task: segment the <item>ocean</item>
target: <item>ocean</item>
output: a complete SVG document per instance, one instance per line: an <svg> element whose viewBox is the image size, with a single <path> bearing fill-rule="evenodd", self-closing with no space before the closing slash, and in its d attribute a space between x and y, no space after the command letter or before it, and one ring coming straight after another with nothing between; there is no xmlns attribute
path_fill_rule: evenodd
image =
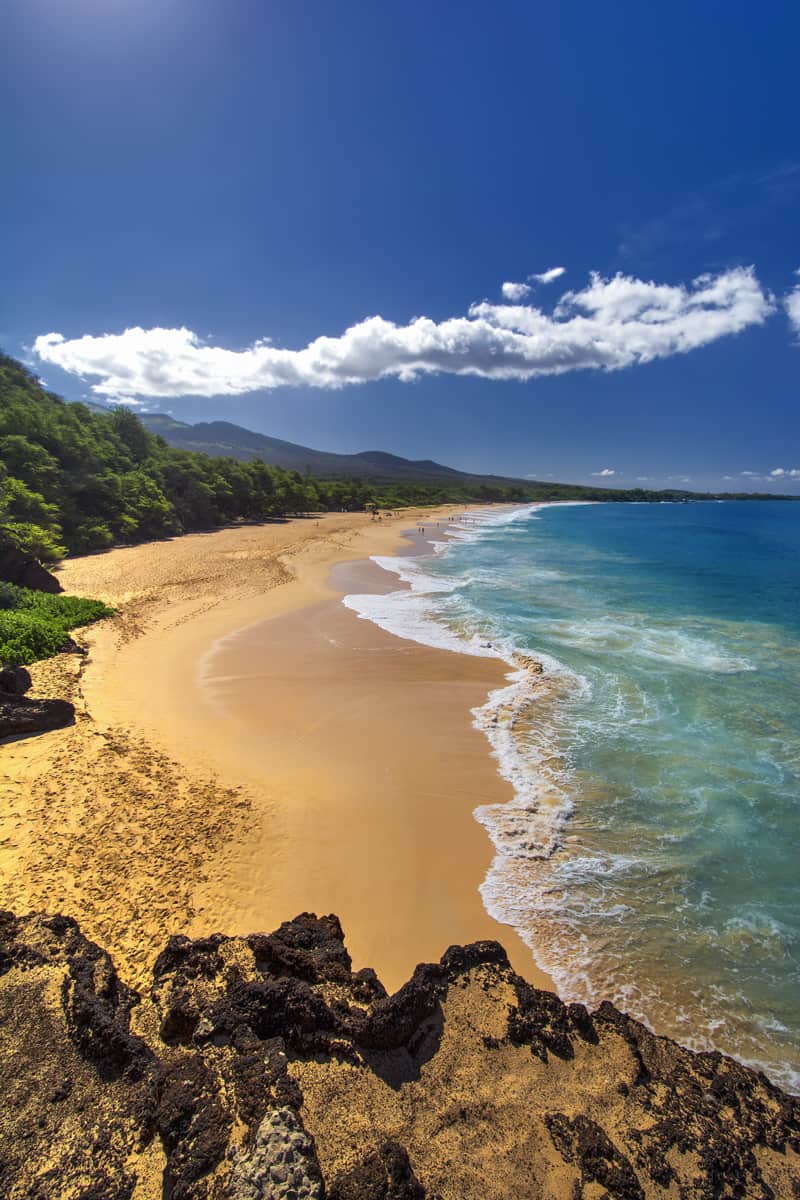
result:
<svg viewBox="0 0 800 1200"><path fill-rule="evenodd" d="M345 604L395 634L431 645L507 661L509 681L473 713L502 774L514 787L514 800L475 811L497 851L480 893L491 916L517 929L565 998L595 1006L604 998L694 1049L717 1049L763 1069L779 1085L800 1092L800 504L769 501L673 504L560 504L474 514L440 527L434 556L375 559L407 585L383 595L349 595Z"/></svg>

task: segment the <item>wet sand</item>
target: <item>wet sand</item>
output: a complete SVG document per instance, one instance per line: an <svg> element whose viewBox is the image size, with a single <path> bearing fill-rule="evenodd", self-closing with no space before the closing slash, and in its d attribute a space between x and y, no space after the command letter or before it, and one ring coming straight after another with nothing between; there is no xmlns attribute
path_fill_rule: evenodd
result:
<svg viewBox="0 0 800 1200"><path fill-rule="evenodd" d="M0 780L4 796L0 834L0 906L68 912L117 957L124 974L137 982L170 933L239 933L271 928L302 910L338 913L356 966L373 965L390 989L405 981L418 961L437 959L449 944L493 937L504 943L518 971L544 985L527 946L484 913L478 889L491 859L490 841L471 815L477 805L510 799L510 787L498 777L484 737L471 726L470 710L505 679L502 663L425 648L386 634L340 605L341 589L396 586L364 558L405 548L399 533L418 521L408 511L392 521L373 522L362 514L333 514L310 520L219 531L67 561L61 577L67 591L104 598L119 607L119 616L82 634L90 657L62 656L35 669L39 694L73 694L79 713L73 728L3 747ZM333 565L361 561L338 575L331 587Z"/></svg>
<svg viewBox="0 0 800 1200"><path fill-rule="evenodd" d="M531 957L510 929L501 929L483 910L478 889L491 860L491 844L471 812L508 788L497 775L485 738L471 726L470 710L504 680L503 668L495 662L426 649L390 635L335 602L309 606L230 638L208 663L206 689L210 701L229 723L231 751L261 775L273 798L271 825L278 851L265 856L255 843L232 855L229 895L241 897L225 923L239 932L258 924L264 912L336 911L348 933L348 944L357 963L374 965L390 989L405 981L418 961L437 959L450 944L501 936L518 969L530 973Z"/></svg>

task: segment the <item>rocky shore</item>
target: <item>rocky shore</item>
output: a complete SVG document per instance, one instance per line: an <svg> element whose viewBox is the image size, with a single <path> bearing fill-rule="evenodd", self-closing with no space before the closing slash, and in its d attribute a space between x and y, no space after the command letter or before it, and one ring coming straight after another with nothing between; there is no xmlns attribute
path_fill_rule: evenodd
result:
<svg viewBox="0 0 800 1200"><path fill-rule="evenodd" d="M272 933L242 937L172 938L154 964L150 989L136 992L120 979L108 954L86 938L69 916L0 914L0 1193L14 1200L255 1200L260 1197L371 1200L539 1197L560 1200L741 1197L756 1200L800 1197L800 1102L771 1085L765 1077L719 1054L693 1054L606 1004L593 1013L531 986L512 971L501 946L492 941L451 948L437 964L424 965L391 997L371 970L353 971L338 918L303 914Z"/></svg>

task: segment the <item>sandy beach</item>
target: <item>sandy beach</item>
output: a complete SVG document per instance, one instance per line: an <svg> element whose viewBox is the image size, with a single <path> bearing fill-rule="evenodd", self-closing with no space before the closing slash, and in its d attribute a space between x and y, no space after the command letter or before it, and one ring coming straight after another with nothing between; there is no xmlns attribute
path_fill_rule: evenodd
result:
<svg viewBox="0 0 800 1200"><path fill-rule="evenodd" d="M342 920L355 966L372 965L390 990L402 984L419 961L437 959L450 944L488 938L502 940L517 970L537 983L548 984L517 934L488 918L477 892L493 854L487 835L471 815L477 805L511 799L511 789L497 774L484 737L471 726L470 710L505 679L502 663L426 648L385 633L341 605L341 591L393 586L367 558L407 548L401 531L446 518L453 508L374 521L364 514L336 514L190 536L66 561L59 574L66 591L102 599L117 607L118 616L78 634L87 656L63 655L33 668L37 693L70 697L77 706L77 722L68 729L3 746L0 776L4 799L0 832L0 906L21 912L36 909L73 914L86 934L113 952L125 978L139 982L170 934L242 933L270 929L301 911L336 912Z"/></svg>

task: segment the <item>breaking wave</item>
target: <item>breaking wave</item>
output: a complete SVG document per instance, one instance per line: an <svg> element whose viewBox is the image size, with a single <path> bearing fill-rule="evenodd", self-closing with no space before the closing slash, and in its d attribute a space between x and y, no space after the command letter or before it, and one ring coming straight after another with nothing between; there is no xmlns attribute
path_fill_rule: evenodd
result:
<svg viewBox="0 0 800 1200"><path fill-rule="evenodd" d="M565 998L595 1004L606 997L694 1048L720 1048L766 1070L785 1087L800 1088L800 1017L793 998L800 986L800 903L796 870L800 708L796 677L800 646L797 631L763 620L764 603L742 613L741 544L734 564L708 579L718 542L703 545L692 562L693 507L593 505L588 517L565 505L535 505L501 513L479 510L435 533L434 555L374 558L399 584L387 594L347 595L344 604L390 633L423 645L498 660L507 667L506 681L472 715L514 796L507 803L482 805L474 812L496 850L480 892L489 915L518 931ZM732 506L714 506L715 536L724 534ZM775 875L775 888L759 884L759 872ZM653 554L654 526L662 540Z"/></svg>

